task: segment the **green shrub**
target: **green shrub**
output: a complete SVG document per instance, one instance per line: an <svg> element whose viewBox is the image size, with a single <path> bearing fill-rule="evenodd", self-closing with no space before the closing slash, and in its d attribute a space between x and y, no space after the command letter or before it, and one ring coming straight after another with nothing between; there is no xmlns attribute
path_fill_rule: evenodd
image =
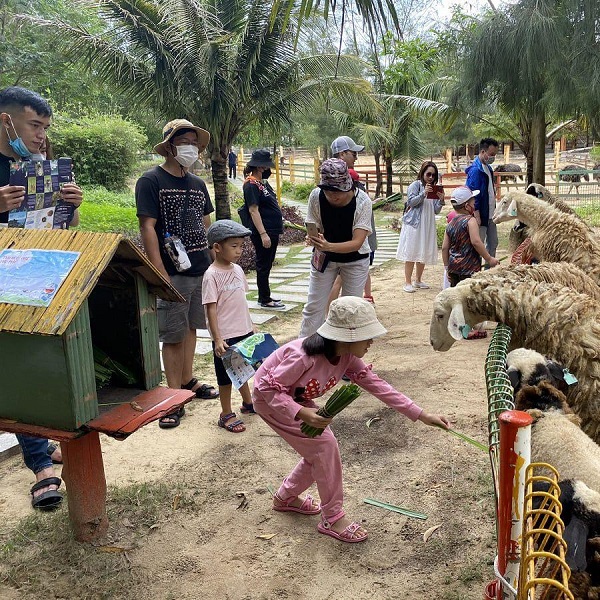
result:
<svg viewBox="0 0 600 600"><path fill-rule="evenodd" d="M146 144L146 136L132 123L116 116L99 116L75 121L58 120L53 128L51 136L55 156L72 156L76 180L79 185L101 185L110 190L120 191L126 188L127 179L134 171L139 153Z"/></svg>
<svg viewBox="0 0 600 600"><path fill-rule="evenodd" d="M286 180L282 182L281 191L282 189L282 195L288 198L301 202L307 202L311 192L315 187L315 185L310 183L295 184Z"/></svg>
<svg viewBox="0 0 600 600"><path fill-rule="evenodd" d="M77 229L88 231L111 232L124 233L128 235L135 235L139 229L134 196L132 192L111 192L100 186L92 186L84 188L84 200L79 210L80 214L80 224Z"/></svg>

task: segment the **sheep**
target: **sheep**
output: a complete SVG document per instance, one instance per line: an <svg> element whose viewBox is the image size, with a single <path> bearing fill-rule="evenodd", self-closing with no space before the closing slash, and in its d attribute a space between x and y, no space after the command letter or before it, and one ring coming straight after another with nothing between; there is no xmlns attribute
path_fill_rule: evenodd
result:
<svg viewBox="0 0 600 600"><path fill-rule="evenodd" d="M576 216L564 213L542 200L524 193L514 191L505 195L496 208L493 217L494 222L498 223L516 218L528 226L535 254L541 261L559 262L564 261L577 265L600 285L600 238L582 221Z"/></svg>
<svg viewBox="0 0 600 600"><path fill-rule="evenodd" d="M555 387L563 393L568 393L568 385L565 380L565 368L559 363L545 357L538 352L527 348L517 348L509 353L506 358L507 374L512 385L515 394L525 385L536 385L542 381L546 381Z"/></svg>
<svg viewBox="0 0 600 600"><path fill-rule="evenodd" d="M589 176L587 172L583 172L585 169L577 165L569 164L560 169L559 174L560 181L570 182L571 184L567 193L570 194L574 186L575 188L577 197L578 199L578 190L582 179L588 182L589 180ZM574 173L568 173L572 171Z"/></svg>
<svg viewBox="0 0 600 600"><path fill-rule="evenodd" d="M517 283L526 281L556 283L568 287L580 293L585 294L600 302L600 286L577 266L563 262L556 263L545 262L532 265L502 265L490 270L481 271L473 275L473 279L484 281L494 281L499 283L510 281Z"/></svg>
<svg viewBox="0 0 600 600"><path fill-rule="evenodd" d="M508 175L500 175L500 183L506 183L509 189L509 182L517 183L517 177L521 180L523 179L521 166L511 163L507 163L505 164L499 165L494 169L494 173L511 173ZM515 175L518 173L520 175Z"/></svg>
<svg viewBox="0 0 600 600"><path fill-rule="evenodd" d="M439 293L434 302L433 314L430 326L430 342L435 351L448 351L455 341L463 338L463 333L476 324L488 320L504 323L512 329L512 347L524 346L535 350L565 365L579 379L579 385L568 391L569 404L582 421L584 431L594 440L600 441L600 340L600 302L588 296L556 283L524 281L519 282L486 279L469 279Z"/></svg>

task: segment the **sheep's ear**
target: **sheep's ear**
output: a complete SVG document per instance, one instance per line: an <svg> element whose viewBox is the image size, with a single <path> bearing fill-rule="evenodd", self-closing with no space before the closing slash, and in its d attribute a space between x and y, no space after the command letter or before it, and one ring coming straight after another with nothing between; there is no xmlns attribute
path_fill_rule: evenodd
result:
<svg viewBox="0 0 600 600"><path fill-rule="evenodd" d="M507 370L507 374L511 384L515 391L521 383L521 373L517 368L513 367L509 367Z"/></svg>
<svg viewBox="0 0 600 600"><path fill-rule="evenodd" d="M469 327L466 324L462 304L458 303L453 307L448 320L448 330L450 334L455 340L459 340L463 339L463 331L465 327Z"/></svg>
<svg viewBox="0 0 600 600"><path fill-rule="evenodd" d="M516 217L517 215L517 204L516 199L513 199L510 204L508 208L508 215Z"/></svg>

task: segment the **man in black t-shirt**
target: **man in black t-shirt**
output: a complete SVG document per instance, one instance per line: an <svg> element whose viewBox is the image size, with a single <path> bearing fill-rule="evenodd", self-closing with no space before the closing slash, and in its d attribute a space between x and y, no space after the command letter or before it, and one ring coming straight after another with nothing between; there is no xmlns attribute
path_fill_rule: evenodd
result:
<svg viewBox="0 0 600 600"><path fill-rule="evenodd" d="M209 133L184 119L175 119L163 127L163 141L155 146L154 150L165 158L164 163L144 173L137 182L135 192L137 211L143 245L151 262L174 286L186 299L186 303L168 302L158 299L159 338L163 342L162 354L167 383L172 388L190 389L200 398L218 398L218 393L213 386L199 383L192 373L196 342L196 329L205 328L205 319L202 301L202 278L211 261L205 229L211 224L210 213L214 211L205 182L188 171L198 158L199 152L205 149L210 139ZM166 249L165 241L167 237L180 239L189 260L175 262ZM166 416L158 421L161 428L177 427L184 412L183 408L176 413Z"/></svg>
<svg viewBox="0 0 600 600"><path fill-rule="evenodd" d="M11 162L32 158L43 159L40 150L46 138L46 131L51 125L52 110L47 101L33 91L19 87L9 87L0 91L0 227L7 226L9 212L21 205L25 197L25 187L9 185ZM53 462L59 463L62 459L58 446L48 444L48 439L16 434L26 465L35 474L36 483L31 490L33 508L45 510L53 509L60 505L62 497L58 489L61 483L60 478L54 476ZM76 206L75 215L70 224L76 224L75 220L78 216L77 209L83 198L82 190L75 183L66 183L61 190L62 199Z"/></svg>

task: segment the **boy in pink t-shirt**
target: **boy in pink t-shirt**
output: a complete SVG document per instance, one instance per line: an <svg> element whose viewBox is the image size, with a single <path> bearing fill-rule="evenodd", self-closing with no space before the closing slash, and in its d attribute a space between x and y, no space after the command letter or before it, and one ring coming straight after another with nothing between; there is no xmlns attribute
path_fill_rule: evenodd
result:
<svg viewBox="0 0 600 600"><path fill-rule="evenodd" d="M208 243L215 253L215 260L205 272L202 284L202 296L206 314L208 327L213 343L214 362L220 396L221 410L218 426L236 434L245 431L245 425L231 409L231 399L232 383L225 369L222 359L228 347L253 334L255 330L250 315L246 299L246 293L249 288L243 271L237 263L242 253L244 238L251 235L251 231L238 223L230 220L218 220L207 229ZM248 382L239 389L242 399L241 412L245 414L255 413Z"/></svg>

